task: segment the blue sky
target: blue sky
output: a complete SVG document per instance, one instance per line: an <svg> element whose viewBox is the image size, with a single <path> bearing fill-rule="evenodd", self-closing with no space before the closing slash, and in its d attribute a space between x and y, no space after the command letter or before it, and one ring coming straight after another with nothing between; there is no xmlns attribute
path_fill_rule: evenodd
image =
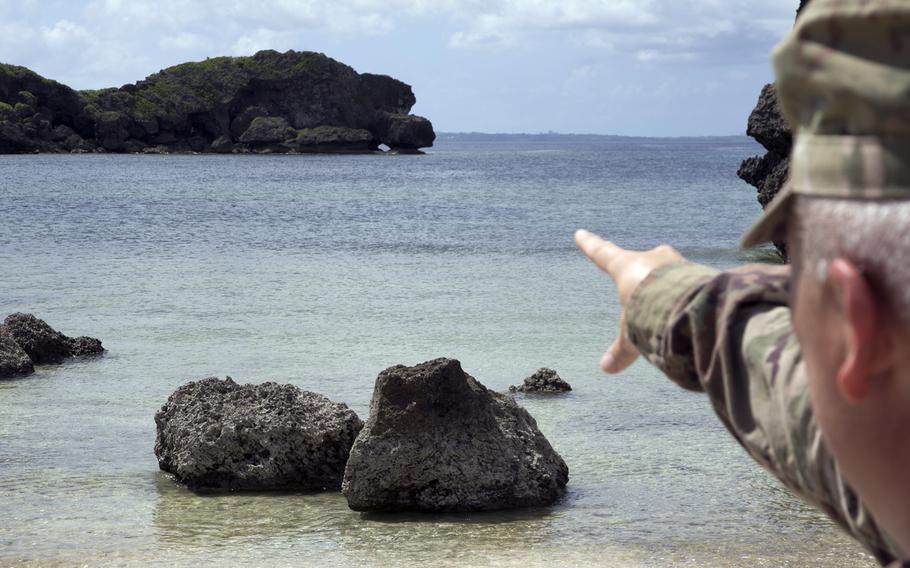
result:
<svg viewBox="0 0 910 568"><path fill-rule="evenodd" d="M361 71L391 75L413 86L418 102L412 112L431 118L437 131L524 132L556 132L662 136L741 134L762 85L772 80L769 52L791 27L798 0L561 0L204 0L188 1L166 0L0 0L0 61L22 65L76 88L99 88L133 82L172 64L219 55L249 55L260 49L320 51Z"/></svg>

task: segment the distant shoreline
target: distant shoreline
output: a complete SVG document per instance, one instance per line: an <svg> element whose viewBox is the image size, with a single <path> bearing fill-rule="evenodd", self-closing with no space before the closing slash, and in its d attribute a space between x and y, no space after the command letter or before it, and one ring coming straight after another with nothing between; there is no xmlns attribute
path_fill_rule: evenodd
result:
<svg viewBox="0 0 910 568"><path fill-rule="evenodd" d="M437 133L437 139L454 137L467 138L471 137L482 138L496 137L501 138L511 137L516 138L560 138L589 139L644 140L666 140L731 139L748 139L747 134L717 135L696 135L674 136L644 136L601 134L545 132L541 133L498 133L476 132L455 132L441 131Z"/></svg>

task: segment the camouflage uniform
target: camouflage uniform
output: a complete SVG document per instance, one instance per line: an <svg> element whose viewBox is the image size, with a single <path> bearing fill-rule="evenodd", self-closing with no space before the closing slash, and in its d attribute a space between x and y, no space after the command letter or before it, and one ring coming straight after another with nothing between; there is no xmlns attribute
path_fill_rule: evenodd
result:
<svg viewBox="0 0 910 568"><path fill-rule="evenodd" d="M896 558L895 548L888 542L844 480L822 440L808 400L808 385L800 350L791 327L788 299L789 272L788 268L755 265L724 272L689 263L679 263L657 269L637 288L627 308L627 334L644 356L681 387L706 393L723 424L751 456L802 498L821 509L858 540L884 564Z"/></svg>
<svg viewBox="0 0 910 568"><path fill-rule="evenodd" d="M706 392L723 424L751 455L795 493L824 511L885 564L898 557L897 547L883 534L841 475L838 466L824 445L810 405L806 372L791 324L788 304L790 273L787 267L749 266L722 273L702 266L682 262L657 269L637 288L627 307L627 332L631 341L650 362L683 388ZM766 210L764 218L743 238L744 247L782 238L795 194L854 200L910 198L910 0L813 0L799 19L791 35L776 49L774 57L779 98L784 112L796 132L788 184Z"/></svg>

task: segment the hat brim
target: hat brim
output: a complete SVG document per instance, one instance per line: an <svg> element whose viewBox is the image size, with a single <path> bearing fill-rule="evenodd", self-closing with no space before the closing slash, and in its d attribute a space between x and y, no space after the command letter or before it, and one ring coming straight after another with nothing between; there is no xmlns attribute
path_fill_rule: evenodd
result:
<svg viewBox="0 0 910 568"><path fill-rule="evenodd" d="M796 195L789 183L787 183L765 209L763 215L743 236L740 244L743 249L748 249L767 242L784 240L786 236L787 225Z"/></svg>

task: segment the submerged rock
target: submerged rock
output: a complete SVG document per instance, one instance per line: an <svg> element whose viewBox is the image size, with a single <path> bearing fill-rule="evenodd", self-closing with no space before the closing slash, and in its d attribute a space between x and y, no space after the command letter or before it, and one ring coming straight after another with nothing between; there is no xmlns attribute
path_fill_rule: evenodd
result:
<svg viewBox="0 0 910 568"><path fill-rule="evenodd" d="M538 393L555 393L571 391L572 387L558 375L555 370L548 368L541 368L524 380L522 385L509 387L509 392Z"/></svg>
<svg viewBox="0 0 910 568"><path fill-rule="evenodd" d="M59 364L69 357L101 354L104 350L100 340L88 337L71 338L54 329L45 322L31 314L15 313L8 316L3 323L12 338L28 356L34 364Z"/></svg>
<svg viewBox="0 0 910 568"><path fill-rule="evenodd" d="M157 430L155 453L161 469L173 475L177 481L195 490L275 490L279 489L312 490L338 489L350 449L363 424L352 410L321 395L302 390L292 385L281 385L272 382L238 385L229 377L225 380L211 378L189 383L177 389L155 415Z"/></svg>
<svg viewBox="0 0 910 568"><path fill-rule="evenodd" d="M16 343L9 331L5 326L0 325L0 379L27 375L34 372L33 364L27 353Z"/></svg>
<svg viewBox="0 0 910 568"><path fill-rule="evenodd" d="M568 480L568 467L540 431L530 414L509 397L489 390L463 371L457 359L436 359L413 367L397 366L386 369L377 378L370 409L370 417L352 448L344 476L342 491L352 509L360 511L479 511L551 505L562 495Z"/></svg>

